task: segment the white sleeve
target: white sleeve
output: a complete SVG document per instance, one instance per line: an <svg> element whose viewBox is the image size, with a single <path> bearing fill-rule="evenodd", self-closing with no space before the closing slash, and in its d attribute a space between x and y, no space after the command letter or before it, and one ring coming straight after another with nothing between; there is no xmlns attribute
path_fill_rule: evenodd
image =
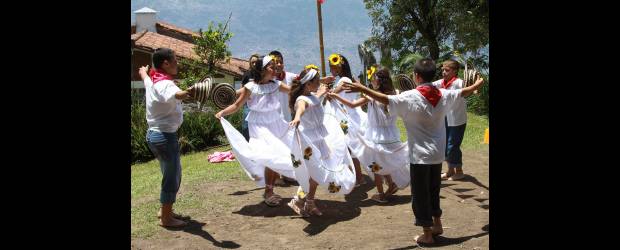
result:
<svg viewBox="0 0 620 250"><path fill-rule="evenodd" d="M145 89L151 88L153 84L153 83L149 76L146 76L145 80L144 78L143 81Z"/></svg>
<svg viewBox="0 0 620 250"><path fill-rule="evenodd" d="M411 103L411 96L413 93L413 91L406 91L396 95L388 95L388 101L389 103L388 108L389 112L394 112L401 117L408 113L409 103L410 101Z"/></svg>
<svg viewBox="0 0 620 250"><path fill-rule="evenodd" d="M161 97L163 98L162 102L170 102L176 100L175 96L177 92L181 91L182 90L171 81L167 80L163 80L165 81L160 82L160 84L164 84L162 87L161 91L159 92Z"/></svg>

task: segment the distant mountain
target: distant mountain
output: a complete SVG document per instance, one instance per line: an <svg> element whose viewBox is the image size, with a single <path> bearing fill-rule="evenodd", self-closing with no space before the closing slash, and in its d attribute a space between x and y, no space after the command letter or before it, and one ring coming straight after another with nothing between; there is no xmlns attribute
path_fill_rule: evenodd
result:
<svg viewBox="0 0 620 250"><path fill-rule="evenodd" d="M288 72L298 73L304 65L312 63L320 66L320 56L316 0L163 0L131 0L132 24L136 21L133 12L143 7L147 7L159 11L156 16L159 20L196 31L200 28L206 29L210 21L224 23L232 11L230 30L234 35L229 44L233 56L246 59L253 53L265 54L273 50L278 50L284 54L285 68ZM325 60L332 53L341 53L350 61L354 76L362 70L356 46L369 37L372 24L362 0L326 0L322 7ZM329 75L328 65L326 60L326 69Z"/></svg>

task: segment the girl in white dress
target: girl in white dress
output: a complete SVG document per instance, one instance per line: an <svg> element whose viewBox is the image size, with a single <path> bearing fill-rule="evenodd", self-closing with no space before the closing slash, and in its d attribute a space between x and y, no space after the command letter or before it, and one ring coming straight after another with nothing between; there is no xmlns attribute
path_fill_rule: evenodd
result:
<svg viewBox="0 0 620 250"><path fill-rule="evenodd" d="M280 174L294 179L294 173L291 161L289 144L287 135L289 131L288 123L282 119L280 111L279 92L289 93L290 87L273 81L274 68L274 61L272 56L265 56L258 59L251 70L251 79L242 89L236 102L215 115L221 122L234 154L249 177L255 181L259 187L265 186L264 201L268 206L278 206L283 198L273 192L276 177ZM219 118L238 111L246 102L249 109L247 119L250 139L246 141L241 134L225 119Z"/></svg>
<svg viewBox="0 0 620 250"><path fill-rule="evenodd" d="M358 158L368 173L372 172L378 193L373 195L371 199L381 203L387 202L387 196L394 194L397 190L407 187L410 181L408 148L406 142L401 142L400 137L400 131L396 125L397 117L395 114L389 112L386 106L373 100L369 97L364 95L360 98L352 102L334 93L328 93L329 96L336 99L349 107L358 107L368 103L368 126L364 133L358 133L354 134L360 139L360 146L352 148L352 155ZM390 95L395 94L390 75L388 69L381 69L375 73L377 67L373 66L369 71L368 77L370 78L373 89L385 94ZM388 189L384 194L383 187L383 176L388 184Z"/></svg>
<svg viewBox="0 0 620 250"><path fill-rule="evenodd" d="M320 98L327 92L327 88L324 84L319 90L319 68L313 65L308 65L293 82L290 93L289 106L296 113L294 118L289 125L294 128L298 127L296 145L291 145L292 159L295 168L297 179L303 192L308 194L303 197L296 195L289 204L294 211L303 216L316 215L320 216L322 214L315 204L315 193L318 185L327 185L330 193L348 194L355 187L355 171L350 166L352 162L350 155L346 147L345 136L335 120L328 120L325 115Z"/></svg>
<svg viewBox="0 0 620 250"><path fill-rule="evenodd" d="M352 107L346 106L338 108L345 110L346 115L339 115L343 112L335 112L343 124L342 126L347 128L346 131L347 136L346 141L348 148L359 147L359 141L355 136L351 136L358 130L363 130L366 126L367 114L359 107ZM339 77L339 78L334 87L333 92L337 93L341 97L350 101L353 101L359 98L359 93L347 93L342 90L342 82L348 82L350 83L355 80L351 72L350 65L345 57L339 54L331 54L329 57L330 71L333 75ZM352 157L356 172L356 187L365 184L365 181L361 171L360 162L356 156ZM330 106L325 108L329 110Z"/></svg>

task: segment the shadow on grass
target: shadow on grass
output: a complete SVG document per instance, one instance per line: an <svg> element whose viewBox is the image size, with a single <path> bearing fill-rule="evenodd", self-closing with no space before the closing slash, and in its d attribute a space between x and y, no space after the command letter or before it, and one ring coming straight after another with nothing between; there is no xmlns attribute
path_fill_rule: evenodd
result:
<svg viewBox="0 0 620 250"><path fill-rule="evenodd" d="M232 241L219 241L214 238L211 234L203 229L203 226L207 224L193 220L189 220L188 225L182 228L175 229L169 228L165 228L171 231L181 231L193 234L201 237L212 242L213 245L220 248L225 248L234 249L242 246Z"/></svg>

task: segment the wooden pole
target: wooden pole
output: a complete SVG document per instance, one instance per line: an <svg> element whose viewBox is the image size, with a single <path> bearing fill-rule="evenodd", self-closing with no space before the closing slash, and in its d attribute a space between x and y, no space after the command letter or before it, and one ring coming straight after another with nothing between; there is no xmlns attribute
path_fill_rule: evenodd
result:
<svg viewBox="0 0 620 250"><path fill-rule="evenodd" d="M326 75L325 66L324 52L323 39L322 25L322 22L321 5L319 1L318 0L316 1L317 5L318 18L319 34L320 43L321 61L321 72L323 77L327 76Z"/></svg>

